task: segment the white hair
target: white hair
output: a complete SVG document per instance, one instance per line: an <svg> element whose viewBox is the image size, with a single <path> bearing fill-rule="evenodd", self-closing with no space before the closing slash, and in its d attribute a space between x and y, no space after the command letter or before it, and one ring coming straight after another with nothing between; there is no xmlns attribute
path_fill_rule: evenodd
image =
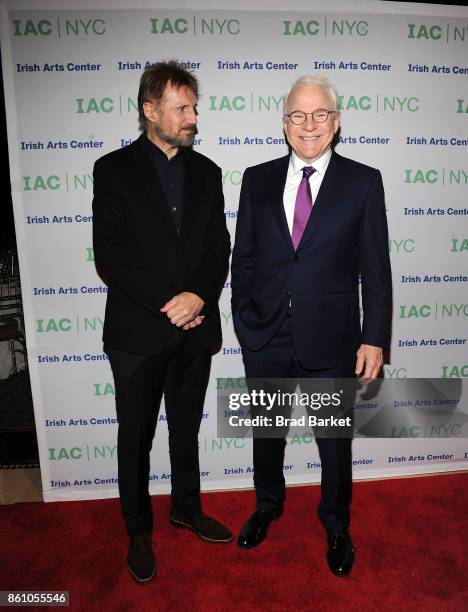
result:
<svg viewBox="0 0 468 612"><path fill-rule="evenodd" d="M294 89L300 86L305 86L318 87L322 88L325 92L331 98L334 108L328 110L338 110L338 94L336 89L327 78L319 74L310 74L299 77L292 85L288 93L284 96L283 107L283 116L287 115L288 107L288 101Z"/></svg>

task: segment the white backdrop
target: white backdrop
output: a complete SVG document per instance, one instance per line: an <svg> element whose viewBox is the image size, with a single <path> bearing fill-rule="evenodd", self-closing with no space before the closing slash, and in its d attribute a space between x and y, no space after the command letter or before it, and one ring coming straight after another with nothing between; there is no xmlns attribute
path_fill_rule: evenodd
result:
<svg viewBox="0 0 468 612"><path fill-rule="evenodd" d="M225 2L98 2L40 2L23 0L2 3L1 30L11 176L24 299L31 376L45 500L116 497L116 426L112 374L102 349L101 337L106 291L94 268L91 233L92 165L98 157L138 137L136 99L140 74L147 62L175 58L194 70L201 82L198 149L222 166L228 228L234 237L240 181L245 167L286 154L281 125L282 97L296 77L316 70L332 79L341 95L342 125L340 153L381 169L386 192L394 286L394 321L391 360L385 367L385 378L468 377L468 203L468 9L377 2L327 3L290 2L286 13L279 2L240 2L236 11ZM203 489L246 487L253 485L250 441L216 438L216 378L244 376L239 346L232 327L229 278L221 297L224 344L214 360L199 440ZM468 445L465 439L417 439L355 440L353 449L355 478L467 469ZM315 441L296 437L289 441L284 470L289 483L316 482L321 476ZM152 459L151 490L158 494L170 490L167 430L162 409Z"/></svg>

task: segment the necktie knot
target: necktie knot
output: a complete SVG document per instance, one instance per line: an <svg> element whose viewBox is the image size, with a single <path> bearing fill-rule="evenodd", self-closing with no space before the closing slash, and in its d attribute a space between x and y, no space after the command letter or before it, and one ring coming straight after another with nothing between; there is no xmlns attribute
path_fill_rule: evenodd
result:
<svg viewBox="0 0 468 612"><path fill-rule="evenodd" d="M315 172L315 168L314 168L310 166L306 166L302 168L303 174L303 178L309 179L308 178Z"/></svg>

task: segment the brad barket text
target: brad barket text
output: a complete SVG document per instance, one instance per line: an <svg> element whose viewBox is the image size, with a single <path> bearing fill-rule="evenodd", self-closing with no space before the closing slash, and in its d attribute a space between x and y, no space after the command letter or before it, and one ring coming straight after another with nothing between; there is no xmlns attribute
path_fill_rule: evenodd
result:
<svg viewBox="0 0 468 612"><path fill-rule="evenodd" d="M297 418L289 417L285 417L281 415L275 415L275 417L257 416L252 418L248 417L242 417L238 415L231 415L229 418L229 425L232 427L249 427L260 428L283 427L351 427L351 417L343 417L339 418L332 416L320 418L315 415L303 416Z"/></svg>

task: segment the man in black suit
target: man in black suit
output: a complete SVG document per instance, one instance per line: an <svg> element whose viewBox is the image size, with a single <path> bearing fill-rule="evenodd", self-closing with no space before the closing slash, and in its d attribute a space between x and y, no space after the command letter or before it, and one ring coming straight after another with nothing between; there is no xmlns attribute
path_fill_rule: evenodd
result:
<svg viewBox="0 0 468 612"><path fill-rule="evenodd" d="M243 178L232 265L232 305L235 328L242 347L247 378L351 378L357 375L369 379L376 378L383 362L383 348L389 344L391 313L391 277L383 186L379 171L341 156L331 150L340 121L336 91L325 77L311 75L297 79L285 100L283 126L292 154L247 169ZM351 491L351 439L317 438L322 467L321 498L317 512L328 536L328 564L334 574L344 576L350 572L354 558L354 549L348 532ZM241 530L238 542L242 548L254 547L266 538L270 522L282 515L285 492L283 469L285 439L253 438L254 478L257 500L257 509ZM360 326L359 281L361 281L363 320Z"/></svg>
<svg viewBox="0 0 468 612"><path fill-rule="evenodd" d="M164 392L168 428L172 486L170 523L176 527L189 529L208 542L228 542L233 538L229 529L201 512L198 436L213 349L221 343L220 315L217 303L226 275L230 250L230 240L225 221L221 171L212 161L190 148L196 135L198 84L193 75L171 61L153 64L141 76L138 100L141 135L136 141L99 159L94 166L94 248L96 265L109 287L106 309L103 339L114 375L118 422L118 469L121 506L130 540L127 564L129 571L138 582L147 582L155 576L156 565L151 542L153 523L151 500L148 491L151 449L161 398Z"/></svg>

